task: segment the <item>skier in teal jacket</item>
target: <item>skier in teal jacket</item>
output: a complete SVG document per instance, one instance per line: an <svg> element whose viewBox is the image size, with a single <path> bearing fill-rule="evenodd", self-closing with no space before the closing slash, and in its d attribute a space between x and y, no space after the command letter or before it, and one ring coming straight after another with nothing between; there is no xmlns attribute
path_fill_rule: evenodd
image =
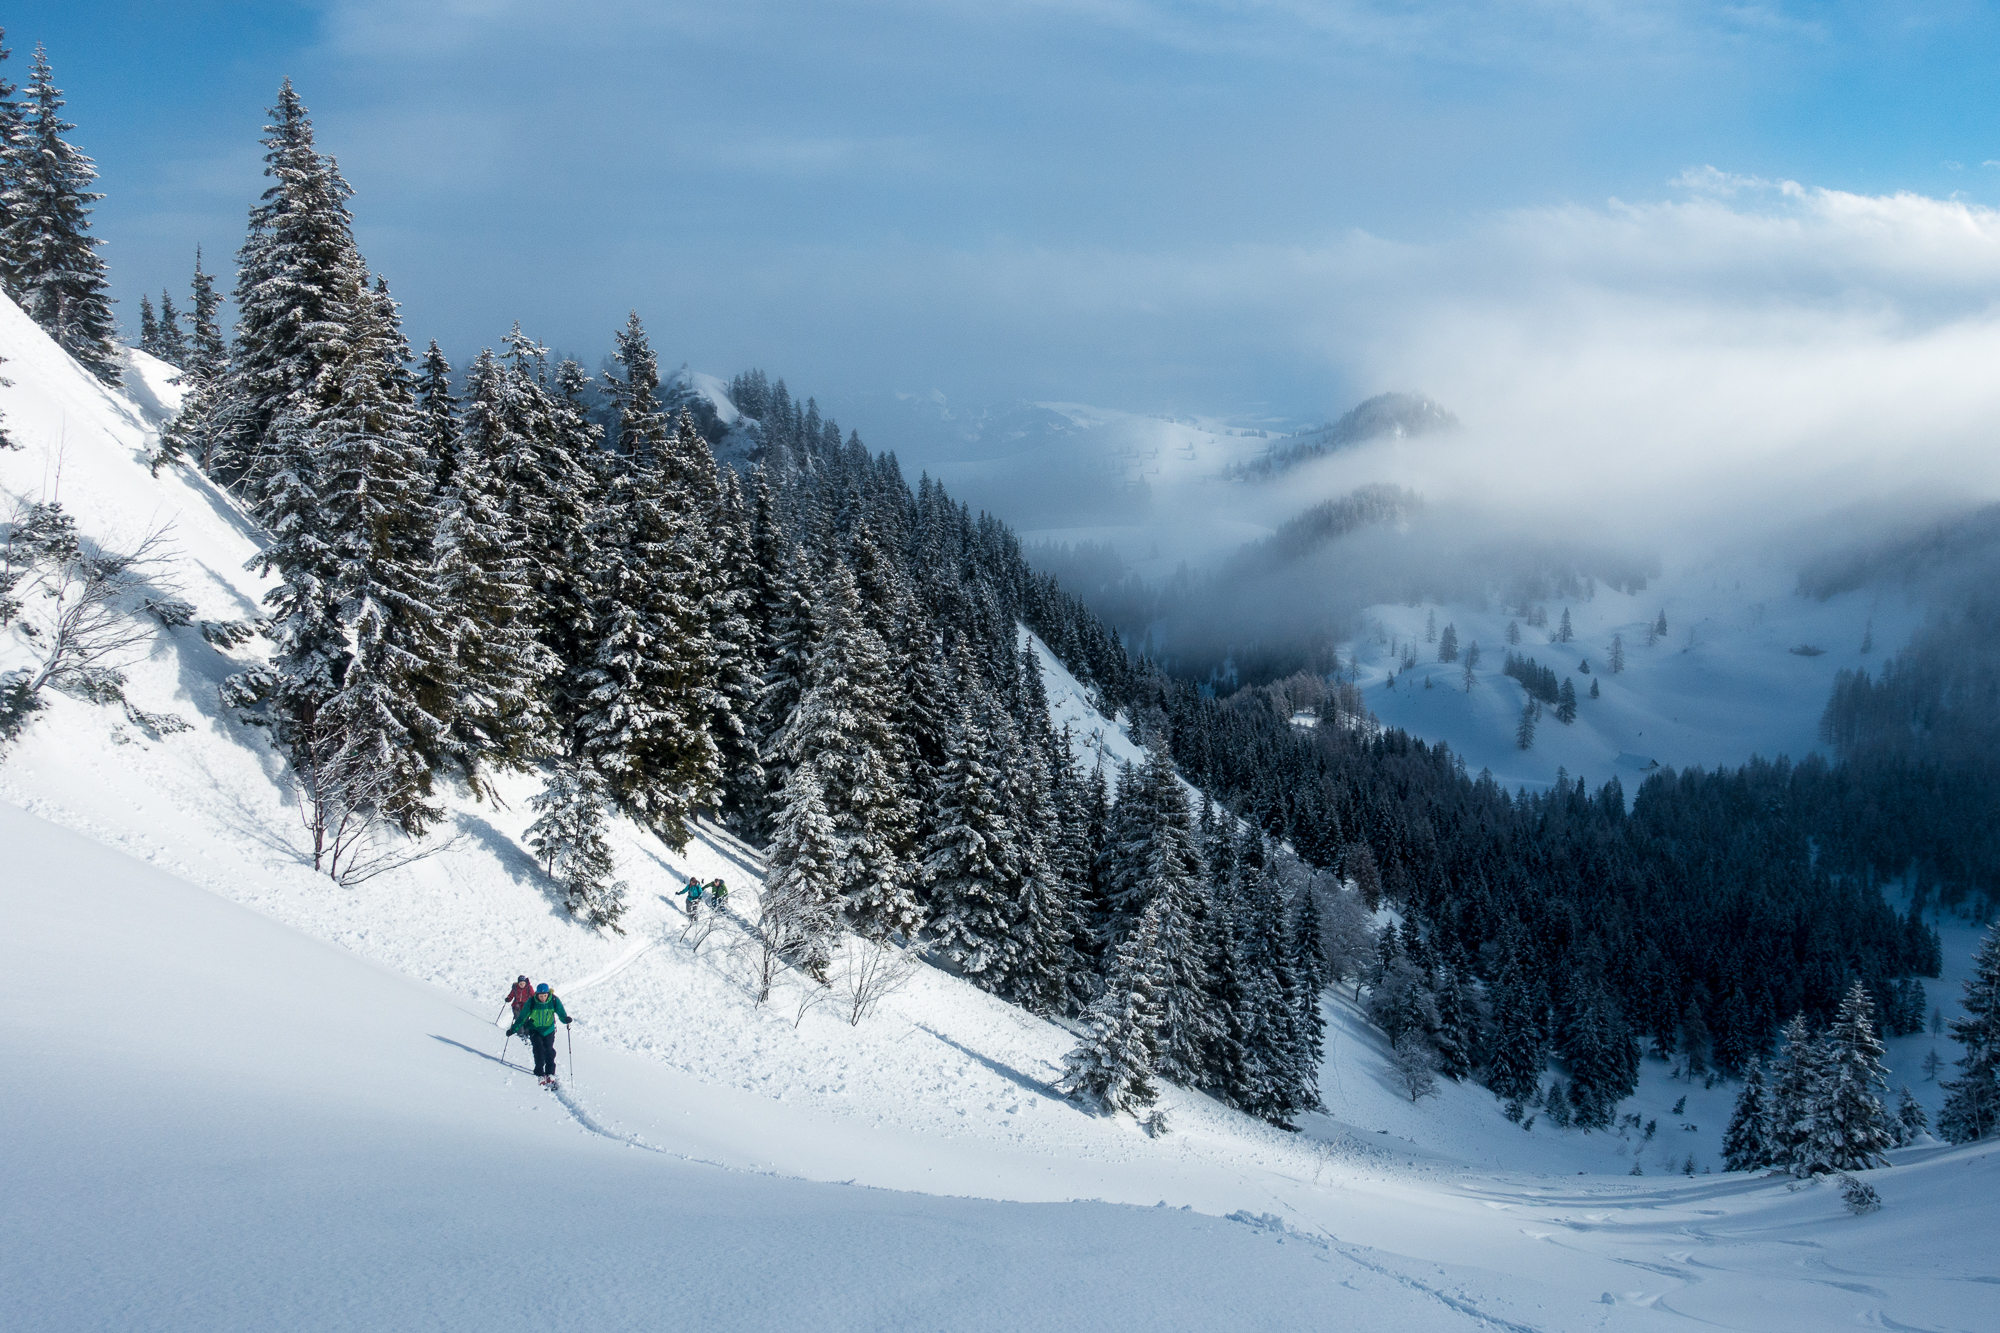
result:
<svg viewBox="0 0 2000 1333"><path fill-rule="evenodd" d="M535 1057L535 1072L544 1086L554 1086L556 1069L554 1030L558 1018L565 1026L571 1022L562 1003L545 982L537 986L533 998L521 1010L509 1032L524 1034L530 1042Z"/></svg>

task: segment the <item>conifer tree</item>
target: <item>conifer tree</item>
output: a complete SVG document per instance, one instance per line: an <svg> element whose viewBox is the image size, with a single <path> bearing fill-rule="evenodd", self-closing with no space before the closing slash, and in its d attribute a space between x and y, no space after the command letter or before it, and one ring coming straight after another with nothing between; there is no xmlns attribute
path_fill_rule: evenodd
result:
<svg viewBox="0 0 2000 1333"><path fill-rule="evenodd" d="M1207 927L1207 875L1186 793L1163 750L1151 750L1144 766L1121 778L1119 800L1114 808L1108 894L1115 938L1121 937L1136 918L1158 903L1154 919L1167 969L1160 983L1160 1060L1155 1067L1162 1076L1188 1087L1202 1084L1207 1051L1218 1024L1210 1008L1206 958L1199 939Z"/></svg>
<svg viewBox="0 0 2000 1333"><path fill-rule="evenodd" d="M1527 988L1515 970L1507 969L1494 989L1493 1057L1487 1071L1486 1085L1502 1100L1524 1104L1537 1090L1546 1059L1544 1039L1539 1019Z"/></svg>
<svg viewBox="0 0 2000 1333"><path fill-rule="evenodd" d="M1556 642L1563 643L1571 642L1574 637L1569 610L1566 606L1562 612L1556 637Z"/></svg>
<svg viewBox="0 0 2000 1333"><path fill-rule="evenodd" d="M1818 1170L1853 1171L1887 1164L1882 1154L1895 1144L1884 1099L1887 1090L1882 1045L1873 1020L1873 1003L1864 985L1857 981L1849 990L1825 1038L1809 1136L1800 1162L1794 1164L1801 1174Z"/></svg>
<svg viewBox="0 0 2000 1333"><path fill-rule="evenodd" d="M1614 635L1608 659L1612 673L1617 674L1622 673L1625 668L1625 654L1622 642L1622 635Z"/></svg>
<svg viewBox="0 0 2000 1333"><path fill-rule="evenodd" d="M334 694L323 710L338 730L344 761L377 776L380 813L414 835L421 832L439 813L427 803L433 772L442 764L450 705L446 644L440 630L441 611L432 574L432 539L437 520L428 469L414 434L414 396L392 302L385 291L370 289L357 266L341 301L352 314L341 361L328 367L311 425L323 451L317 510L332 549L336 609L350 648Z"/></svg>
<svg viewBox="0 0 2000 1333"><path fill-rule="evenodd" d="M605 809L609 796L602 779L592 767L565 759L553 763L545 788L528 801L539 816L527 831L528 842L563 892L565 907L572 915L623 934L617 923L624 913L626 885L613 879L615 864L605 832Z"/></svg>
<svg viewBox="0 0 2000 1333"><path fill-rule="evenodd" d="M1784 1046L1773 1063L1770 1096L1772 1160L1799 1175L1810 1174L1809 1152L1820 1102L1821 1048L1807 1030L1802 1016L1795 1016L1783 1030Z"/></svg>
<svg viewBox="0 0 2000 1333"><path fill-rule="evenodd" d="M15 97L19 87L7 79L0 77L0 289L15 296L12 274L4 241L14 219L14 203L10 188L14 173L13 154L26 137L25 109ZM13 52L4 45L4 29L0 29L0 65L8 60Z"/></svg>
<svg viewBox="0 0 2000 1333"><path fill-rule="evenodd" d="M1023 873L1011 826L1003 809L1004 781L993 765L993 740L970 705L962 703L950 736L933 829L923 848L923 869L932 894L932 925L936 947L984 989L999 990L1005 985L1019 959L1012 929Z"/></svg>
<svg viewBox="0 0 2000 1333"><path fill-rule="evenodd" d="M230 484L249 477L259 518L270 525L265 495L271 474L296 467L291 460L266 457L277 448L278 421L321 390L331 369L347 357L346 339L359 313L351 304L360 289L354 276L363 268L353 240L348 187L331 161L317 152L309 116L287 79L267 126L265 174L275 181L251 212L247 237L238 254L236 352L229 371L229 438L210 449L208 467Z"/></svg>
<svg viewBox="0 0 2000 1333"><path fill-rule="evenodd" d="M1529 699L1524 705L1517 723L1515 740L1518 749L1525 750L1531 749L1534 743L1537 715L1535 700Z"/></svg>
<svg viewBox="0 0 2000 1333"><path fill-rule="evenodd" d="M1956 1063L1962 1075L1942 1085L1947 1095L1938 1120L1939 1134L1953 1144L1980 1140L2000 1128L2000 925L1990 928L1973 958L1973 974L1964 987L1965 1018L1951 1020L1949 1027L1952 1037L1963 1045L1965 1053Z"/></svg>
<svg viewBox="0 0 2000 1333"><path fill-rule="evenodd" d="M1078 964L1073 951L1074 883L1063 873L1058 822L1065 807L1058 799L1043 745L1034 740L1011 744L1008 789L1015 814L1013 832L1021 854L1022 882L1015 904L1014 938L1019 951L1007 986L1010 997L1032 1013L1051 1014L1063 1008Z"/></svg>
<svg viewBox="0 0 2000 1333"><path fill-rule="evenodd" d="M536 637L537 605L530 558L511 537L502 488L483 455L471 451L456 468L453 483L441 491L434 560L439 629L450 647L442 675L447 699L444 751L476 793L488 793L484 769L519 770L561 743L542 684L562 667L559 659ZM600 778L567 778L579 790L588 785L600 802L605 799ZM428 445L435 457L436 438Z"/></svg>
<svg viewBox="0 0 2000 1333"><path fill-rule="evenodd" d="M1578 702L1573 682L1569 677L1565 677L1560 688L1556 710L1557 719L1565 725L1573 724L1577 715Z"/></svg>
<svg viewBox="0 0 2000 1333"><path fill-rule="evenodd" d="M579 752L603 774L617 803L676 847L685 846L695 810L715 805L720 781L719 755L707 724L713 677L705 659L711 647L701 588L703 563L696 550L699 539L682 498L667 485L666 474L642 455L614 482L597 512L590 536L594 549L592 607L576 685L579 697L575 728Z"/></svg>
<svg viewBox="0 0 2000 1333"><path fill-rule="evenodd" d="M6 229L0 236L6 288L24 310L61 347L106 384L117 385L122 377L104 263L95 250L102 243L90 235L90 206L104 197L89 188L97 175L94 164L63 137L76 126L60 118L64 104L43 47L37 45L17 137L5 145Z"/></svg>
<svg viewBox="0 0 2000 1333"><path fill-rule="evenodd" d="M1475 1063L1474 1054L1476 1018L1470 988L1448 970L1439 977L1434 991L1437 1017L1435 1029L1429 1034L1430 1043L1436 1054L1436 1072L1455 1082L1469 1076Z"/></svg>
<svg viewBox="0 0 2000 1333"><path fill-rule="evenodd" d="M188 354L187 340L181 324L182 317L168 291L162 290L156 336L157 346L156 357L177 370L184 370L187 364Z"/></svg>
<svg viewBox="0 0 2000 1333"><path fill-rule="evenodd" d="M140 338L139 349L157 357L160 339L160 330L149 296L142 293L140 305Z"/></svg>
<svg viewBox="0 0 2000 1333"><path fill-rule="evenodd" d="M1322 1006L1322 994L1332 985L1326 958L1321 911L1316 887L1308 881L1300 888L1298 906L1294 916L1292 953L1297 967L1300 995L1299 1022L1299 1053L1303 1065L1311 1071L1313 1086L1317 1088L1318 1072L1324 1058L1325 1015Z"/></svg>
<svg viewBox="0 0 2000 1333"><path fill-rule="evenodd" d="M448 489L457 483L457 458L460 447L459 404L451 389L452 367L436 341L432 340L426 349L417 377L418 436L440 490Z"/></svg>
<svg viewBox="0 0 2000 1333"><path fill-rule="evenodd" d="M217 318L222 299L215 292L212 277L201 269L200 251L197 247L185 358L182 365L183 404L163 431L151 468L156 475L162 466L183 464L191 459L205 472L214 473L210 458L219 442L226 442L232 433L229 408L232 400L226 388L228 353Z"/></svg>
<svg viewBox="0 0 2000 1333"><path fill-rule="evenodd" d="M820 630L814 599L815 581L805 549L783 538L774 526L770 540L757 551L758 567L766 571L759 614L766 616L766 664L754 731L760 742L760 756L771 791L780 789L792 765L779 742L805 691L813 652Z"/></svg>
<svg viewBox="0 0 2000 1333"><path fill-rule="evenodd" d="M1899 1091L1897 1105L1891 1127L1895 1146L1902 1147L1912 1145L1929 1130L1929 1116L1906 1084Z"/></svg>
<svg viewBox="0 0 2000 1333"><path fill-rule="evenodd" d="M915 814L907 795L902 748L891 727L891 687L883 665L889 654L877 635L862 621L855 581L844 565L835 564L819 606L821 631L813 652L804 693L778 741L778 750L794 765L811 762L820 769L828 814L840 849L840 893L849 922L858 933L880 941L896 934L912 938L924 919L915 891L915 870L896 850L908 842Z"/></svg>
<svg viewBox="0 0 2000 1333"><path fill-rule="evenodd" d="M709 526L708 576L703 605L711 643L714 701L709 709L708 726L716 742L721 775L719 798L725 821L740 833L751 833L761 812L767 781L755 726L763 689L762 636L751 619L753 553L749 517L735 472L723 469Z"/></svg>
<svg viewBox="0 0 2000 1333"><path fill-rule="evenodd" d="M1161 1053L1161 1031L1166 1019L1161 994L1168 965L1160 918L1168 906L1164 899L1147 904L1114 950L1104 990L1088 1012L1088 1032L1066 1059L1062 1086L1070 1095L1088 1098L1109 1113L1134 1112L1157 1101L1158 1090L1151 1078Z"/></svg>
<svg viewBox="0 0 2000 1333"><path fill-rule="evenodd" d="M1757 1170L1774 1164L1770 1099L1766 1087L1762 1061L1751 1059L1745 1074L1745 1083L1737 1099L1725 1134L1723 1146L1725 1169L1732 1171Z"/></svg>
<svg viewBox="0 0 2000 1333"><path fill-rule="evenodd" d="M808 761L788 770L772 838L767 851L767 877L759 923L768 944L789 957L811 977L825 984L832 953L839 941L842 906L842 849L827 807L826 787L816 763Z"/></svg>
<svg viewBox="0 0 2000 1333"><path fill-rule="evenodd" d="M1458 638L1454 624L1447 624L1439 635L1438 644L1438 660L1442 663L1450 663L1458 660L1459 654Z"/></svg>

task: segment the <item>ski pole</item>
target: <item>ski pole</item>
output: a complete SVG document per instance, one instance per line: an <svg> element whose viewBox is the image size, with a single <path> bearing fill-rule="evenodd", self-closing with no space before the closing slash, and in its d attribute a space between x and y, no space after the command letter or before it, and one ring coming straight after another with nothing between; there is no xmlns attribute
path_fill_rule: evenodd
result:
<svg viewBox="0 0 2000 1333"><path fill-rule="evenodd" d="M568 1051L569 1075L573 1082L573 1032L569 1024L565 1024L565 1032Z"/></svg>
<svg viewBox="0 0 2000 1333"><path fill-rule="evenodd" d="M503 1048L500 1058L503 1066L506 1064L505 1057L506 1052L511 1042L511 1029L503 1041Z"/></svg>

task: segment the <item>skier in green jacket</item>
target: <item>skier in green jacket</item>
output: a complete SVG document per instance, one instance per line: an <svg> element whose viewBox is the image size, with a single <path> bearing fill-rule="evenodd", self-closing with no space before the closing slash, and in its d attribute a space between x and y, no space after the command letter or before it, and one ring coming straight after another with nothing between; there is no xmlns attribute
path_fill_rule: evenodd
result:
<svg viewBox="0 0 2000 1333"><path fill-rule="evenodd" d="M538 985L533 997L521 1010L509 1032L524 1034L532 1046L535 1062L535 1072L544 1087L554 1087L556 1068L554 1033L557 1019L567 1026L571 1021L560 1000L546 982Z"/></svg>

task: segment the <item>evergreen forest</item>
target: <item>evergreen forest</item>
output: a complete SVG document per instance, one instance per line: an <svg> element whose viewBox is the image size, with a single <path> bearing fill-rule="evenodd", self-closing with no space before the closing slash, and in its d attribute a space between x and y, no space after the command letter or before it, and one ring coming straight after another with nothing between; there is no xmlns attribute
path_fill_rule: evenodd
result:
<svg viewBox="0 0 2000 1333"><path fill-rule="evenodd" d="M390 285L358 251L348 186L287 83L263 138L268 188L252 206L230 280L197 254L185 298L141 299L140 346L179 370L186 399L153 464L198 470L234 496L266 536L267 616L239 629L269 641L268 661L230 681L224 703L268 732L290 767L324 872L347 882L434 834L446 789L486 795L496 773L537 774L533 848L577 920L617 932L629 888L612 877L604 824L619 813L677 847L707 818L765 852L770 871L758 931L782 964L819 978L847 948L903 948L1079 1035L1067 1087L1114 1110L1147 1107L1162 1081L1198 1088L1277 1125L1317 1107L1325 990L1351 985L1396 1051L1414 1098L1436 1077L1482 1082L1517 1119L1531 1105L1588 1129L1612 1124L1644 1058L1673 1060L1690 1077L1763 1076L1763 1061L1867 1070L1872 1032L1916 1030L1940 956L1926 907L1990 912L2000 891L2000 851L1984 832L1999 789L1989 614L1938 624L1876 678L1844 677L1825 715L1839 757L1650 775L1629 800L1618 782L1509 792L1441 747L1378 725L1337 669L1234 690L1147 658L1056 577L1031 567L1013 530L870 447L760 370L731 384L754 449L718 462L714 423L663 391L658 350L637 312L609 334L613 353L598 371L552 354L518 325L462 365L409 340ZM104 272L89 234L92 166L74 147L46 56L36 53L24 101L0 82L0 283L59 344L108 381L120 372ZM1080 739L1053 726L1039 656L1025 628L1150 752L1143 764L1082 766ZM1775 1147L1764 1129L1743 1131L1743 1160L1867 1164L1893 1132L1848 1144ZM1509 653L1507 671L1550 706L1576 712L1547 667ZM1309 543L1371 516L1333 507L1273 542ZM10 525L23 549L61 525L46 511ZM1976 1107L1954 1123L1989 1133L1993 1115ZM1994 1078L1987 1046L1966 1077Z"/></svg>

